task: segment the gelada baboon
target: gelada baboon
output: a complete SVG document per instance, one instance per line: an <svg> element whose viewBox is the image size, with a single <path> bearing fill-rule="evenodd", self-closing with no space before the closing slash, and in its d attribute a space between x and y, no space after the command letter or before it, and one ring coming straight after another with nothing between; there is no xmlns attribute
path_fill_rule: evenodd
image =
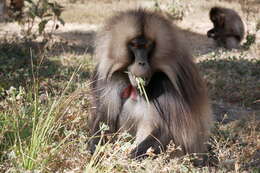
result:
<svg viewBox="0 0 260 173"><path fill-rule="evenodd" d="M214 28L213 28L207 32L207 36L216 40L217 44L224 47L228 49L239 48L239 45L244 35L244 26L242 21L239 15L234 10L225 8L217 7L212 7L210 11L209 16L211 21L213 22Z"/></svg>
<svg viewBox="0 0 260 173"><path fill-rule="evenodd" d="M24 0L11 0L11 4L10 2L11 8L13 8L14 11L22 11L22 9L24 6Z"/></svg>
<svg viewBox="0 0 260 173"><path fill-rule="evenodd" d="M0 0L0 17L3 19L7 19L9 17L13 17L14 13L17 13L15 14L17 17L21 17L23 8L24 6L24 0L8 0L10 1L4 0Z"/></svg>
<svg viewBox="0 0 260 173"><path fill-rule="evenodd" d="M94 112L90 119L90 124L91 133L94 137L89 143L91 152L94 152L99 140L100 133L99 128L101 122L106 124L110 127L106 135L126 130L135 137L136 148L131 151L130 158L136 158L145 157L147 149L152 147L155 154L164 151L168 143L172 140L177 146L181 146L183 153L205 152L205 143L208 137L211 123L211 109L209 103L205 86L191 57L186 47L180 38L178 29L163 17L158 14L141 9L122 12L108 20L97 39L95 56L97 64L93 79ZM143 78L148 101L140 93L137 87L137 83L136 78Z"/></svg>

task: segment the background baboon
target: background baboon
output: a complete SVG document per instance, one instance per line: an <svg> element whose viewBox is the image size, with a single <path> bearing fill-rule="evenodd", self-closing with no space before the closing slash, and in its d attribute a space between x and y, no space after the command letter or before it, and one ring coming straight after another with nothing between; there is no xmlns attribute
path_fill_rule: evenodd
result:
<svg viewBox="0 0 260 173"><path fill-rule="evenodd" d="M0 17L3 19L10 17L14 14L12 13L16 13L17 17L21 17L23 8L24 6L24 0L11 0L9 1L5 0L1 0L0 3Z"/></svg>
<svg viewBox="0 0 260 173"><path fill-rule="evenodd" d="M91 134L97 136L90 141L90 148L93 153L95 146L99 140L98 136L100 135L99 128L100 123L107 123L110 129L108 133L112 133L123 130L127 130L136 137L136 141L137 146L131 153L131 158L145 156L147 149L152 147L156 153L163 151L168 143L172 140L176 145L180 145L185 153L201 152L205 151L205 147L204 142L207 140L211 123L211 109L208 102L207 91L195 65L186 47L181 41L178 30L172 23L158 14L139 9L122 12L108 20L103 30L98 36L95 56L97 63L93 81L94 105L95 109L90 121ZM149 104L145 99L137 90L136 76L145 80L145 89L149 100Z"/></svg>
<svg viewBox="0 0 260 173"><path fill-rule="evenodd" d="M22 8L24 7L24 0L11 0L11 1L10 5L13 10L13 11L17 11L22 12Z"/></svg>
<svg viewBox="0 0 260 173"><path fill-rule="evenodd" d="M4 17L6 14L6 1L5 0L1 0L0 3L0 19L4 18Z"/></svg>
<svg viewBox="0 0 260 173"><path fill-rule="evenodd" d="M233 10L225 8L218 7L214 7L210 9L209 17L210 15L210 20L213 22L214 28L213 28L207 32L207 36L214 39L221 46L223 46L228 49L237 48L239 48L239 44L243 38L244 34L244 26L242 21L239 15Z"/></svg>

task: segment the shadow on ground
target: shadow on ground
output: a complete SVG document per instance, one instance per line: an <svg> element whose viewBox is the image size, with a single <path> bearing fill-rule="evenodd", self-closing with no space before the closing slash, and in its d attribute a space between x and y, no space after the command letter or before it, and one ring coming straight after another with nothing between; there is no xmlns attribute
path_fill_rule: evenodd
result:
<svg viewBox="0 0 260 173"><path fill-rule="evenodd" d="M63 53L73 53L77 55L82 54L87 54L85 53L93 54L94 50L94 41L96 36L96 32L94 31L82 31L74 30L76 31L63 32L55 34L57 37L61 38L61 42L57 42L54 49L52 51L53 54L56 55Z"/></svg>
<svg viewBox="0 0 260 173"><path fill-rule="evenodd" d="M189 46L192 51L192 52L195 57L199 55L203 55L209 53L213 51L217 48L215 44L213 39L208 38L206 35L202 34L187 30L181 29L183 30L181 30L185 40L185 43Z"/></svg>
<svg viewBox="0 0 260 173"><path fill-rule="evenodd" d="M64 66L61 62L60 57L51 57L47 54L41 54L42 49L33 43L22 43L14 41L9 42L0 42L0 94L2 89L8 89L12 86L16 88L22 86L31 89L34 82L34 77L38 81L40 85L44 90L48 90L49 93L58 92L62 91L62 89L70 79L72 75L80 64L82 62L78 62L74 65L68 65ZM91 74L91 69L87 63L84 63L83 66L77 74L75 78L76 82L72 83L72 88L76 88L77 83L84 82L90 78ZM90 57L85 56L79 58L83 58L87 59ZM54 91L55 87L58 90Z"/></svg>
<svg viewBox="0 0 260 173"><path fill-rule="evenodd" d="M213 105L214 112L218 121L222 121L224 117L223 117L226 113L228 116L225 122L228 122L239 118L245 115L255 114L256 116L260 118L260 101L259 103L260 95L259 85L260 81L260 59L246 59L239 57L230 57L226 59L218 59L218 55L217 57L211 59L207 59L198 63L199 67L207 82L208 87L211 99L215 101Z"/></svg>

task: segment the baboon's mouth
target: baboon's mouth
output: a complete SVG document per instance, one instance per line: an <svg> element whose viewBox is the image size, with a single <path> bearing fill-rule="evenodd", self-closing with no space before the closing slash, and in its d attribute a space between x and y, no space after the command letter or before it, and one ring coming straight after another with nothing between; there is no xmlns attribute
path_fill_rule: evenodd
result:
<svg viewBox="0 0 260 173"><path fill-rule="evenodd" d="M137 95L144 96L147 101L148 102L149 102L148 99L147 94L145 90L145 85L146 87L149 83L151 78L147 77L138 77L134 75L130 72L126 72L128 75L130 83L126 88L124 88L121 94L121 97L125 99L130 98L133 100L137 100Z"/></svg>
<svg viewBox="0 0 260 173"><path fill-rule="evenodd" d="M133 87L137 87L143 85L141 86L146 86L148 85L150 81L150 77L142 77L136 76L130 72L127 72L130 82Z"/></svg>

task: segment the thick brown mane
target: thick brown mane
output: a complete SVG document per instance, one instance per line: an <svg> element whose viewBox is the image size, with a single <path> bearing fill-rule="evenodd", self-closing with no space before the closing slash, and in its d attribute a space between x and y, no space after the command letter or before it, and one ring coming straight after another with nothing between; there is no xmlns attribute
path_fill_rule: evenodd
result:
<svg viewBox="0 0 260 173"><path fill-rule="evenodd" d="M96 107L92 124L93 135L97 133L99 124L103 122L108 124L110 128L110 133L126 130L136 137L137 148L133 150L131 157L138 157L144 154L149 147L153 147L157 153L165 149L166 145L172 140L178 145L182 146L184 153L188 153L201 152L205 151L205 143L208 137L212 119L212 115L206 88L192 59L186 46L182 41L180 36L179 29L161 15L141 9L121 12L108 20L98 36L95 56L97 63L97 69L94 79L93 94L96 99L94 107ZM134 53L134 57L130 56L132 49L129 49L130 44L133 39L140 39L146 41L153 43L154 47L148 58L147 63L148 74L144 73L146 75L151 76L151 80L145 88L149 99L149 103L146 102L143 96L139 95L132 100L130 96L134 94L127 91L132 83L130 76L125 73L126 70L140 69L140 65L134 68L137 57ZM98 139L91 141L91 150L95 149ZM126 93L127 93L127 97L121 97ZM133 90L133 86L129 89Z"/></svg>

